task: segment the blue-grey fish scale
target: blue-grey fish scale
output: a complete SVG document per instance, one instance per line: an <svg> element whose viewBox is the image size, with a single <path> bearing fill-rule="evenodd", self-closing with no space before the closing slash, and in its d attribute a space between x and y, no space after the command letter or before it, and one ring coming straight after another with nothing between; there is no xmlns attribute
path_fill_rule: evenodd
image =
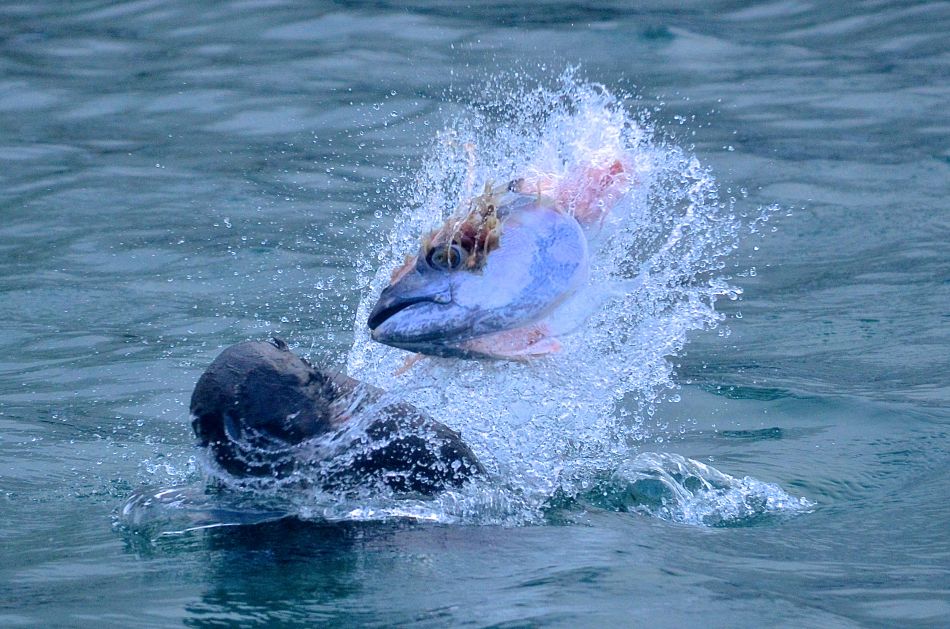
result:
<svg viewBox="0 0 950 629"><path fill-rule="evenodd" d="M510 216L508 223L529 218L529 224L516 226L504 224L499 248L489 256L482 278L475 280L479 289L485 289L495 295L507 293L502 289L520 261L529 251L532 259L525 265L528 275L515 285L516 293L500 308L486 308L486 300L480 300L469 332L458 339L466 340L492 333L524 326L541 319L559 305L586 279L588 263L586 238L576 220L552 208L537 205ZM474 281L459 275L459 284L453 283L453 301L462 306L469 302L460 284ZM547 228L533 229L530 218L535 218ZM505 255L517 251L517 256Z"/></svg>

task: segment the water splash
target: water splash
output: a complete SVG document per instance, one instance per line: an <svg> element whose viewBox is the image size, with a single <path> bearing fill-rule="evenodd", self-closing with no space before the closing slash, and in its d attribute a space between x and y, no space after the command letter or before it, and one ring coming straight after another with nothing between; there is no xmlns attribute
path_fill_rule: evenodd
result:
<svg viewBox="0 0 950 629"><path fill-rule="evenodd" d="M775 515L786 515L809 510L815 505L805 498L791 496L775 484L766 483L747 476L740 479L731 476L702 463L676 454L644 452L625 463L587 494L588 501L597 506L618 511L635 511L678 523L718 527L747 525Z"/></svg>
<svg viewBox="0 0 950 629"><path fill-rule="evenodd" d="M707 525L736 524L768 514L805 509L811 504L751 478L735 479L701 463L670 454L636 454L640 443L658 436L649 421L663 397L676 386L670 359L682 350L691 331L716 328L724 317L714 307L720 297L734 299L742 292L724 277L725 258L736 249L742 223L729 200L720 199L716 178L695 157L664 139L643 115L632 114L624 103L631 99L566 73L556 86L530 89L497 78L468 109L430 144L428 157L411 182L397 192L401 202L386 246L378 248L378 271L358 284L368 285L358 309L347 365L348 374L413 404L459 432L488 470L491 478L422 501L380 492L334 496L297 482L290 492L286 482L256 487L255 493L281 506L262 510L330 521L403 518L427 521L517 525L545 521L556 496L580 499L605 508L637 511L678 522ZM408 353L370 341L366 317L394 269L418 249L420 236L437 226L486 184L522 177L565 177L580 165L606 163L619 154L634 168L634 185L611 212L591 247L591 281L567 308L578 325L562 341L562 351L550 357L523 363L428 358L398 376ZM148 501L148 508L172 519L177 509L208 523L196 514L221 513L214 504L193 496L191 504L152 498L131 507L130 518Z"/></svg>
<svg viewBox="0 0 950 629"><path fill-rule="evenodd" d="M600 470L616 468L628 458L632 445L650 436L644 419L652 414L664 391L675 386L669 358L682 350L690 331L716 327L723 317L713 307L720 296L740 292L721 277L725 257L734 250L741 225L730 204L720 199L715 178L695 157L663 140L647 122L631 114L619 98L600 85L581 82L568 73L555 88L520 89L497 85L483 92L500 96L477 102L432 144L429 158L411 184L400 193L405 200L389 238L389 248L380 254L380 267L358 309L354 344L346 363L350 375L398 393L459 431L496 476L514 484L527 503L540 504L557 489L571 491ZM407 354L370 341L365 323L369 310L394 269L417 248L420 236L442 221L482 184L521 177L564 176L582 165L606 162L622 154L633 164L635 184L610 214L602 231L592 243L590 285L573 301L582 311L583 324L562 340L563 351L552 357L525 364L428 359L404 375L395 376Z"/></svg>

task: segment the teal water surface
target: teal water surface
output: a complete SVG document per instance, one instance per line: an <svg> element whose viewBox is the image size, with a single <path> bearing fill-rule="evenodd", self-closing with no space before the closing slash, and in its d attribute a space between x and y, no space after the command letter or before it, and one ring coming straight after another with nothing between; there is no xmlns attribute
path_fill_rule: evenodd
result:
<svg viewBox="0 0 950 629"><path fill-rule="evenodd" d="M943 2L789 2L487 3L462 9L454 3L132 2L0 2L0 588L0 626L698 626L933 627L950 625L950 360L950 161L949 6ZM350 346L364 263L374 265L399 203L392 180L410 179L432 138L490 78L514 71L541 81L576 63L587 79L639 95L628 107L649 111L670 139L709 165L739 213L779 206L757 234L745 234L732 260L742 299L719 301L728 326L693 333L685 353L673 359L680 401L661 404L650 420L651 449L679 453L733 475L768 481L815 503L809 512L728 526L699 526L590 506L529 526L286 521L160 537L122 527L117 514L129 496L145 487L193 484L197 473L186 405L196 379L221 348L242 340L280 334L317 361L341 367Z"/></svg>

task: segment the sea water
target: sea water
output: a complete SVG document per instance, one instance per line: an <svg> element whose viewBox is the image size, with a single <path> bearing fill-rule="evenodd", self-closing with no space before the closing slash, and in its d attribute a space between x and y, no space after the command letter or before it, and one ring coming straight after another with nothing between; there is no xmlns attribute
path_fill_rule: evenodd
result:
<svg viewBox="0 0 950 629"><path fill-rule="evenodd" d="M946 7L936 2L773 2L488 4L463 10L455 3L307 4L273 2L193 3L6 3L0 13L0 624L18 626L312 625L421 626L942 626L948 623L948 328ZM619 289L588 316L593 334L609 313L628 313L640 339L616 338L643 363L577 363L577 381L564 376L570 351L535 366L427 361L394 379L385 347L371 347L368 362L357 312L378 290L377 270L393 263L446 205L423 201L466 190L446 133L473 136L481 179L506 176L544 150L535 140L605 128L571 123L575 113L605 111L630 120L631 142L672 178L648 188L656 205L635 203L606 254L597 258ZM489 483L439 501L338 503L332 496L236 493L210 502L187 414L188 396L201 372L224 346L275 335L325 366L359 372L463 431L493 471ZM688 180L720 198L699 204L731 228L704 227L710 242L686 237L675 251L705 263L664 262L643 286L625 289L685 221ZM496 412L509 383L530 384L546 415L526 404ZM474 410L434 393L438 379L454 392L493 390ZM152 501L137 523L121 515L133 495ZM620 387L577 391L591 371ZM541 118L522 126L515 93ZM539 453L536 474L517 452ZM560 79L564 69L580 64L572 82ZM612 266L626 246L629 266ZM523 152L492 153L509 142Z"/></svg>

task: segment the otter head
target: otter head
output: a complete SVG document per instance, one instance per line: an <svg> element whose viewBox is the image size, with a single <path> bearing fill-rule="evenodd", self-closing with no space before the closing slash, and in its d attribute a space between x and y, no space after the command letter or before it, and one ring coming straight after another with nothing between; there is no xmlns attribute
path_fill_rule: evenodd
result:
<svg viewBox="0 0 950 629"><path fill-rule="evenodd" d="M230 347L219 355L198 381L191 399L192 426L201 446L208 448L217 462L232 475L280 475L292 468L291 446L332 431L335 423L333 402L341 395L339 377L316 369L290 351L283 341L275 339L270 342L247 342Z"/></svg>

